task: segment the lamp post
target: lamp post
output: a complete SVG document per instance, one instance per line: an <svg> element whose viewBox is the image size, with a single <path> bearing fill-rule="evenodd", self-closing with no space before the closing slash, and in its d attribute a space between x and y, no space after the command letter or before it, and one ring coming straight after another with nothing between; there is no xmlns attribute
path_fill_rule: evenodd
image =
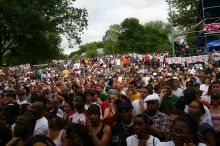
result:
<svg viewBox="0 0 220 146"><path fill-rule="evenodd" d="M204 26L206 23L205 10L204 5L204 1L202 0L202 10L203 16ZM205 44L204 48L205 46L205 51L203 52L208 53L209 52L207 40L207 36L204 34L205 40Z"/></svg>
<svg viewBox="0 0 220 146"><path fill-rule="evenodd" d="M172 48L172 52L173 56L175 56L175 52L174 43L174 38L173 25L172 14L172 10L170 2L170 0L168 0L169 9L170 17L171 15L170 19L171 31L171 38Z"/></svg>

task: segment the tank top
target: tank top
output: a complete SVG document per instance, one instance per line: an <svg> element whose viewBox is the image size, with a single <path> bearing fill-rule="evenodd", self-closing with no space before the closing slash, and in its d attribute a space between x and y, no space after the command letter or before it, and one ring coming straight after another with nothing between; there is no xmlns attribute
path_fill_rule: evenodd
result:
<svg viewBox="0 0 220 146"><path fill-rule="evenodd" d="M54 142L56 146L62 146L62 142L61 138L62 136L63 130L61 130L58 136L54 139L53 138L53 142ZM50 136L50 131L49 129L48 136Z"/></svg>
<svg viewBox="0 0 220 146"><path fill-rule="evenodd" d="M104 133L103 131L105 126L105 124L103 123L101 128L99 132L96 134L99 139L100 141Z"/></svg>
<svg viewBox="0 0 220 146"><path fill-rule="evenodd" d="M103 123L101 128L100 131L95 135L97 136L99 140L101 140L104 133L103 131L105 126L105 124ZM89 142L87 142L91 145L89 146L94 146L91 136L89 136Z"/></svg>

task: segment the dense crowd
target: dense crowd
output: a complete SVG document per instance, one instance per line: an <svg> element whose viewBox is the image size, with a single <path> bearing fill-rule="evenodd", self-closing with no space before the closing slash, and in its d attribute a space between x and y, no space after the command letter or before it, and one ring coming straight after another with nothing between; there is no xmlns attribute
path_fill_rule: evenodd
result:
<svg viewBox="0 0 220 146"><path fill-rule="evenodd" d="M188 64L187 62L180 65L169 65L164 62L167 53L158 54L157 53L144 55L138 54L116 55L109 55L92 58L82 58L76 61L56 61L40 66L19 66L1 67L0 74L0 146L99 146L207 146L220 146L220 69L212 62L206 61L203 63Z"/></svg>

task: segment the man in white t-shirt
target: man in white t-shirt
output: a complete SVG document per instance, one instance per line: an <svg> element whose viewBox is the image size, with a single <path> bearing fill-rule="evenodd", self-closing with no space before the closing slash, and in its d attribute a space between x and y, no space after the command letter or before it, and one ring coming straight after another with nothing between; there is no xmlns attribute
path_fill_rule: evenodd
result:
<svg viewBox="0 0 220 146"><path fill-rule="evenodd" d="M121 65L121 59L119 58L118 57L115 61L115 65L118 67L122 66Z"/></svg>
<svg viewBox="0 0 220 146"><path fill-rule="evenodd" d="M23 89L21 89L19 90L17 96L18 94L17 104L19 105L26 104L29 102L25 99L26 97L26 91Z"/></svg>
<svg viewBox="0 0 220 146"><path fill-rule="evenodd" d="M207 94L211 81L209 78L206 78L205 81L205 83L200 85L200 89L203 93L202 94L203 96Z"/></svg>
<svg viewBox="0 0 220 146"><path fill-rule="evenodd" d="M45 109L45 104L41 101L37 101L35 102L30 106L30 110L36 117L37 118L34 132L35 135L39 134L46 135L47 135L48 131L48 121L43 115L43 113Z"/></svg>
<svg viewBox="0 0 220 146"><path fill-rule="evenodd" d="M76 109L76 112L72 114L69 118L69 121L74 124L75 123L81 124L85 125L87 121L87 115L85 114L85 110L84 105L85 101L84 101L83 97L79 96L76 96L74 100L74 105Z"/></svg>
<svg viewBox="0 0 220 146"><path fill-rule="evenodd" d="M172 93L178 97L184 96L183 95L183 89L179 88L180 84L179 83L179 78L177 77L172 77L173 83L173 89Z"/></svg>
<svg viewBox="0 0 220 146"><path fill-rule="evenodd" d="M153 94L153 87L150 85L142 87L139 91L141 95L141 98L139 99L134 100L132 103L133 109L133 113L135 117L136 115L141 113L145 111L146 109L146 104L144 103L144 99L148 97L146 96Z"/></svg>

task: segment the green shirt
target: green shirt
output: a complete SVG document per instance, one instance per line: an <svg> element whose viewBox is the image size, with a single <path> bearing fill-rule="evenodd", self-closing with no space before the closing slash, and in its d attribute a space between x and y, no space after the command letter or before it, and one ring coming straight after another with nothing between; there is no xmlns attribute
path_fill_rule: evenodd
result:
<svg viewBox="0 0 220 146"><path fill-rule="evenodd" d="M41 76L43 73L42 69L38 69L37 71L37 75L41 77Z"/></svg>
<svg viewBox="0 0 220 146"><path fill-rule="evenodd" d="M170 115L172 113L175 106L179 98L175 95L173 95L169 97L165 95L163 96L162 105L161 103L160 111L167 114L168 115Z"/></svg>

